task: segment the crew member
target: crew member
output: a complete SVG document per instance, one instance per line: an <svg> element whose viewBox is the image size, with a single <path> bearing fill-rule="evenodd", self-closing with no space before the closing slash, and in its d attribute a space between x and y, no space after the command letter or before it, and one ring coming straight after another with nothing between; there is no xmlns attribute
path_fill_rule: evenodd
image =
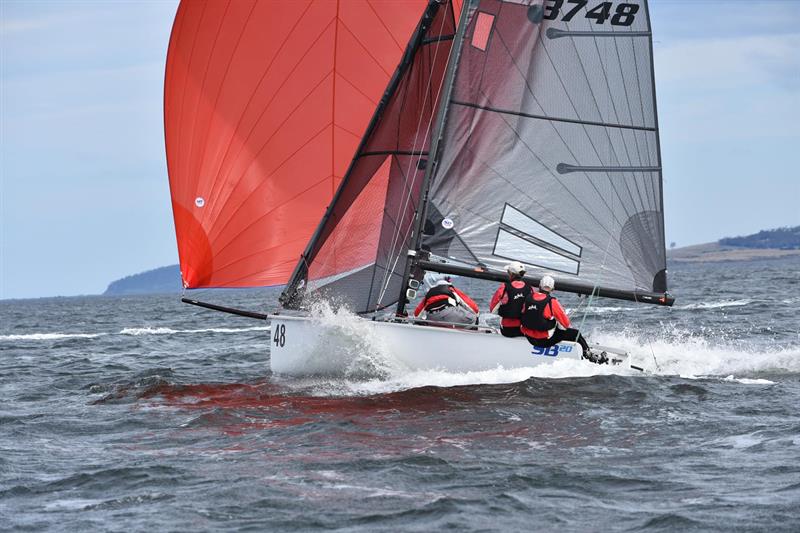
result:
<svg viewBox="0 0 800 533"><path fill-rule="evenodd" d="M588 344L577 329L570 328L570 321L561 305L555 297L550 294L554 288L554 279L546 274L540 281L539 286L540 292L533 292L526 299L521 319L521 331L532 345L539 347L550 347L562 341L578 342L582 346L584 358L592 359Z"/></svg>
<svg viewBox="0 0 800 533"><path fill-rule="evenodd" d="M527 296L534 291L523 279L525 272L525 266L516 260L505 266L509 280L501 285L494 294L491 299L489 307L491 312L497 314L501 317L501 334L506 337L518 337L523 335L520 329L520 320L524 303Z"/></svg>
<svg viewBox="0 0 800 533"><path fill-rule="evenodd" d="M415 309L414 315L419 316L424 310L426 314L425 318L433 321L460 324L477 324L479 308L472 299L453 285L449 276L428 272L425 276L425 283L429 288L425 296Z"/></svg>

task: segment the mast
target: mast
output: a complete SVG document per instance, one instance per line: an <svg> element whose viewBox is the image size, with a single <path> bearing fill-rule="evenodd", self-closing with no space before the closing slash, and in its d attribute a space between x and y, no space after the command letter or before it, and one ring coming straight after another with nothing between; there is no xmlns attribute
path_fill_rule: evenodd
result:
<svg viewBox="0 0 800 533"><path fill-rule="evenodd" d="M408 69L412 64L417 50L424 42L424 37L442 5L442 0L429 0L428 5L418 25L407 46L402 58L389 83L376 109L342 180L325 213L300 257L284 290L278 300L284 307L288 307L292 302L297 300L297 294L300 283L304 281L308 272L308 264L326 226L333 215L336 205L349 182L354 168L359 158L364 155L363 150L379 122Z"/></svg>
<svg viewBox="0 0 800 533"><path fill-rule="evenodd" d="M403 315L408 301L406 294L408 279L414 267L419 264L418 255L422 240L422 231L427 212L428 194L432 177L435 173L438 158L440 141L443 133L453 88L453 83L456 73L469 13L475 0L464 0L459 18L458 27L454 39L451 57L450 57L443 85L444 90L437 115L427 163L421 189L420 201L415 216L413 235L414 244L412 249L407 250L410 258L406 263L396 310L396 315Z"/></svg>

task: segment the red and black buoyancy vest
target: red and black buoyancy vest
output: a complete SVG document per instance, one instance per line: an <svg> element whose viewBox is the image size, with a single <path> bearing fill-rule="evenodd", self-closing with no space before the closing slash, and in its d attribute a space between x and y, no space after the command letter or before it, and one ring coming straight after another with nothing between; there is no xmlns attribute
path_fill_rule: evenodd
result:
<svg viewBox="0 0 800 533"><path fill-rule="evenodd" d="M455 306L457 303L457 298L451 286L444 284L433 286L425 295L426 302L425 307L426 312L435 312L440 311L446 307L451 306Z"/></svg>
<svg viewBox="0 0 800 533"><path fill-rule="evenodd" d="M528 329L535 331L548 331L556 327L556 318L545 319L544 312L547 306L551 304L552 296L548 293L545 298L541 300L534 300L532 291L525 299L525 303L526 309L521 318L521 325ZM553 314L551 306L551 316Z"/></svg>
<svg viewBox="0 0 800 533"><path fill-rule="evenodd" d="M531 288L526 281L524 287L520 288L515 288L511 282L505 282L505 294L508 298L507 303L501 304L497 310L500 317L518 319L522 316L523 305L528 295L532 293Z"/></svg>

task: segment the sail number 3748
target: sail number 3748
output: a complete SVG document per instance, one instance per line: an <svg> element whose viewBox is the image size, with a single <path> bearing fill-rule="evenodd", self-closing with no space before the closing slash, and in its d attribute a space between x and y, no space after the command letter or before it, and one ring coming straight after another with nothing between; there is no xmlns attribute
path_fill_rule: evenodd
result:
<svg viewBox="0 0 800 533"><path fill-rule="evenodd" d="M621 26L629 26L633 24L635 17L639 10L640 6L636 4L626 3L618 3L614 9L614 2L603 2L590 9L586 8L585 18L594 20L595 24L603 24L610 19L610 25ZM583 9L587 7L589 0L546 0L543 18L547 20L559 20L565 22L569 22Z"/></svg>

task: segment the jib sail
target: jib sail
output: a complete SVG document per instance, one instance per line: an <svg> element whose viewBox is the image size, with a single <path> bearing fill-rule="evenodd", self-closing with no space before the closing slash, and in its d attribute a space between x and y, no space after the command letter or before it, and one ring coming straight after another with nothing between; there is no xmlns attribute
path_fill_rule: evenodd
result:
<svg viewBox="0 0 800 533"><path fill-rule="evenodd" d="M254 0L184 1L179 6L171 35L165 75L164 114L168 170L183 282L185 287L251 287L285 283L336 190L427 2L420 0Z"/></svg>
<svg viewBox="0 0 800 533"><path fill-rule="evenodd" d="M454 45L460 51L445 114L434 167L432 171L422 246L444 265L499 271L510 259L524 262L533 276L548 274L581 293L601 288L608 294L665 294L666 282L661 164L652 59L651 30L647 3L643 0L615 1L570 1L474 0L465 3L466 29L462 40Z"/></svg>
<svg viewBox="0 0 800 533"><path fill-rule="evenodd" d="M281 299L286 307L298 307L312 297L326 297L359 312L375 311L394 303L405 281L403 275L406 268L407 252L413 243L412 227L418 207L432 130L455 29L455 23L451 3L431 1L425 11L348 170L342 185L300 261Z"/></svg>

